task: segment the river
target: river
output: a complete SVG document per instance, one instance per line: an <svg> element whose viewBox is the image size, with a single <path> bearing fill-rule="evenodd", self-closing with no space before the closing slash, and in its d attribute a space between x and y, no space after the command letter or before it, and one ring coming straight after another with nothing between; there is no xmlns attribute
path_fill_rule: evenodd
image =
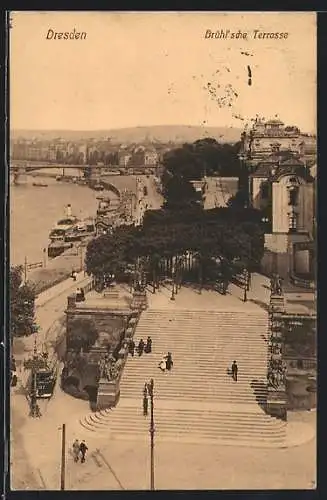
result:
<svg viewBox="0 0 327 500"><path fill-rule="evenodd" d="M61 217L65 216L65 207L71 203L73 214L80 218L91 217L95 216L98 203L97 197L101 194L86 186L82 186L71 183L64 183L48 177L35 177L27 176L25 181L19 185L10 184L10 261L12 265L23 264L26 256L28 263L42 261L43 255L43 250L49 243L48 237L50 230ZM49 187L37 187L32 185L33 182L46 183Z"/></svg>

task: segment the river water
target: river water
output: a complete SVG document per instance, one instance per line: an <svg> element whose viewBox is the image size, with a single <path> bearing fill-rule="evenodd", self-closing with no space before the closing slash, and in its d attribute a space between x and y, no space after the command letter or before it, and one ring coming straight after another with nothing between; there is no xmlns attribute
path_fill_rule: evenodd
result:
<svg viewBox="0 0 327 500"><path fill-rule="evenodd" d="M98 203L97 197L101 194L85 186L81 186L71 183L64 183L48 177L39 177L35 178L28 176L22 184L16 186L10 183L10 261L12 265L23 264L26 256L28 263L43 261L43 248L46 248L49 242L48 236L51 228L56 224L57 220L65 216L67 204L71 204L73 214L80 218L95 217ZM49 187L37 187L32 185L33 182L46 183Z"/></svg>

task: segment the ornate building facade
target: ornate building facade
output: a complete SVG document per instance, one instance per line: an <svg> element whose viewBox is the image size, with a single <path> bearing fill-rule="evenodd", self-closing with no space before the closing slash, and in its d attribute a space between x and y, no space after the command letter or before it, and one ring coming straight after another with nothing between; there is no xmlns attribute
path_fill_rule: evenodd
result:
<svg viewBox="0 0 327 500"><path fill-rule="evenodd" d="M255 166L266 159L270 155L275 154L283 156L286 153L301 157L304 163L315 161L316 152L316 138L307 134L303 134L297 127L291 126L287 126L280 120L276 118L268 121L260 119L256 120L252 128L248 133L244 132L242 137L243 141L244 152L251 165Z"/></svg>
<svg viewBox="0 0 327 500"><path fill-rule="evenodd" d="M265 253L262 263L263 271L269 274L276 272L285 279L294 281L296 276L300 276L305 279L300 280L302 285L313 286L315 257L312 245L315 222L315 179L311 174L308 162L308 157L304 154L303 137L297 127L285 127L281 121L276 119L265 122L258 120L255 124L250 134L243 134L243 156L248 167L251 172L248 183L249 201L251 206L262 211L263 219L266 228L265 241ZM310 156L313 153L309 147Z"/></svg>

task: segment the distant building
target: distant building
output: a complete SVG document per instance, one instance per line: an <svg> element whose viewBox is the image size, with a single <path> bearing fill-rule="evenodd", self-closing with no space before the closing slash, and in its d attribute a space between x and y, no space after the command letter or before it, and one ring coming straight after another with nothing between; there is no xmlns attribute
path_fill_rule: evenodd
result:
<svg viewBox="0 0 327 500"><path fill-rule="evenodd" d="M154 167L156 167L158 163L159 159L159 155L155 149L156 148L146 148L145 152L144 153L144 162L145 166Z"/></svg>
<svg viewBox="0 0 327 500"><path fill-rule="evenodd" d="M304 164L295 157L282 162L266 161L261 162L254 173L250 175L250 200L253 207L261 210L267 229L265 236L265 254L262 264L264 270L269 274L276 271L284 278L298 274L313 279L314 267L314 256L312 250L312 235L314 230L315 212L315 181ZM302 242L301 253L296 253L294 247Z"/></svg>
<svg viewBox="0 0 327 500"><path fill-rule="evenodd" d="M129 165L132 158L132 154L129 153L124 151L119 151L118 154L119 167L124 168L125 168Z"/></svg>
<svg viewBox="0 0 327 500"><path fill-rule="evenodd" d="M250 161L253 166L255 166L272 154L287 152L310 159L316 150L316 141L314 137L302 134L298 128L293 126L287 126L280 120L276 118L271 120L265 121L257 119L249 133L243 133L243 146L245 155Z"/></svg>

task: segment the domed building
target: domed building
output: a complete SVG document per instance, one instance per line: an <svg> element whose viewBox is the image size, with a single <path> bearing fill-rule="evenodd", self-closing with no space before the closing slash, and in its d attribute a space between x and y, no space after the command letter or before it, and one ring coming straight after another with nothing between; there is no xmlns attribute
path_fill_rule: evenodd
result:
<svg viewBox="0 0 327 500"><path fill-rule="evenodd" d="M304 158L312 159L312 154L315 154L316 144L315 137L302 134L298 127L292 126L286 126L280 119L276 118L267 121L257 118L251 130L247 133L243 133L243 151L252 166L256 166L270 155L286 152L290 152L294 155L300 155Z"/></svg>

